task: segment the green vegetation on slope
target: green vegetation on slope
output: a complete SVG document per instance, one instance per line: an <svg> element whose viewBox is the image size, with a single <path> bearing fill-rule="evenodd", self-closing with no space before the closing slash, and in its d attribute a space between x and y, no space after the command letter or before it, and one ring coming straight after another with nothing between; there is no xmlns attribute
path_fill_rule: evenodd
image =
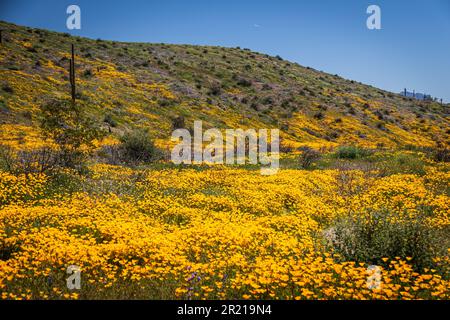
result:
<svg viewBox="0 0 450 320"><path fill-rule="evenodd" d="M437 142L449 144L449 106L431 102L420 102L292 63L283 59L253 52L248 49L181 45L126 43L88 39L0 22L0 28L4 29L4 42L0 49L0 135L4 142L12 144L39 144L38 133L34 130L40 116L40 107L49 101L69 97L69 56L70 44L75 43L78 99L88 106L86 111L104 128L111 128L112 136L117 138L132 127L145 127L161 145L167 144L175 118L184 117L186 126L191 127L194 120L203 120L204 127L235 128L281 128L283 145L291 147L310 146L315 148L357 144L368 147L433 146Z"/></svg>

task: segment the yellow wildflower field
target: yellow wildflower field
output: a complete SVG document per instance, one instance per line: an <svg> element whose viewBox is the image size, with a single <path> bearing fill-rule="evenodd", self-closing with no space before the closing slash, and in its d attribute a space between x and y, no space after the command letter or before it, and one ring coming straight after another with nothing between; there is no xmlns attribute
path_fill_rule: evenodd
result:
<svg viewBox="0 0 450 320"><path fill-rule="evenodd" d="M385 257L379 271L380 285L374 288L368 285L371 278L369 263L342 260L337 253L326 249L323 234L335 220L352 212L363 215L368 209L389 209L395 219L402 220L405 214L415 217L424 214L422 208L432 208L432 214L422 217L425 224L437 229L449 228L450 222L449 198L442 186L448 187L450 175L446 170L428 167L425 176L402 174L383 176L355 170L343 172L338 170L298 170L284 169L274 176L261 176L258 171L246 168L218 166L193 168L164 166L144 169L135 169L95 163L87 176L76 176L68 170L64 175L70 183L63 183L43 174L17 175L0 172L0 290L2 299L97 299L112 298L147 299L450 299L449 263L448 254L435 258L436 269L415 270L411 264L412 257ZM81 290L67 290L67 268L71 265L80 266ZM58 186L63 186L61 192L48 192Z"/></svg>

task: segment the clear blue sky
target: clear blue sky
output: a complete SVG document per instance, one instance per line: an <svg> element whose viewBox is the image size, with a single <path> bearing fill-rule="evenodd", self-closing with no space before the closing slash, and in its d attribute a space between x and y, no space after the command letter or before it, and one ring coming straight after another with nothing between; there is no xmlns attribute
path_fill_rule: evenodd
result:
<svg viewBox="0 0 450 320"><path fill-rule="evenodd" d="M0 19L18 24L66 32L66 7L71 4L80 5L82 15L82 29L71 33L92 38L126 41L157 42L227 46L233 47L238 46L273 55L280 55L286 59L324 71L395 92L400 92L404 87L431 94L450 102L450 0L272 0L228 0L224 1L210 0L129 0L125 1L83 0L42 0L38 1L12 0L0 0ZM380 5L382 12L382 30L371 31L366 28L366 8L372 4Z"/></svg>

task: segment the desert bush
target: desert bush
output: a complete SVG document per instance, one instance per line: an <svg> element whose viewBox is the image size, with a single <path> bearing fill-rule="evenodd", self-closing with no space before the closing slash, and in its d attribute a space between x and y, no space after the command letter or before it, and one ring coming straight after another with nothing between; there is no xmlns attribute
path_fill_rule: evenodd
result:
<svg viewBox="0 0 450 320"><path fill-rule="evenodd" d="M158 105L162 107L166 107L174 105L175 101L170 99L158 99Z"/></svg>
<svg viewBox="0 0 450 320"><path fill-rule="evenodd" d="M114 128L117 127L117 121L113 119L112 115L109 113L107 114L106 114L104 118L104 122L108 124L109 126Z"/></svg>
<svg viewBox="0 0 450 320"><path fill-rule="evenodd" d="M356 115L356 109L354 107L350 107L348 110L348 113L352 115Z"/></svg>
<svg viewBox="0 0 450 320"><path fill-rule="evenodd" d="M222 93L222 89L220 84L216 83L212 85L209 92L210 95L218 96Z"/></svg>
<svg viewBox="0 0 450 320"><path fill-rule="evenodd" d="M172 126L173 130L180 129L182 129L186 127L185 122L185 118L183 116L179 116L177 117L172 119Z"/></svg>
<svg viewBox="0 0 450 320"><path fill-rule="evenodd" d="M259 111L260 110L258 104L256 102L252 102L250 107L254 110L257 111Z"/></svg>
<svg viewBox="0 0 450 320"><path fill-rule="evenodd" d="M0 113L9 113L10 111L8 106L6 102L2 100L0 100Z"/></svg>
<svg viewBox="0 0 450 320"><path fill-rule="evenodd" d="M338 136L340 135L338 131L337 131L331 130L333 131L329 131L324 137L327 141L333 141L340 137Z"/></svg>
<svg viewBox="0 0 450 320"><path fill-rule="evenodd" d="M94 141L103 137L104 133L96 122L91 119L84 111L88 107L79 101L75 104L67 100L53 100L41 106L42 115L40 121L40 127L44 137L52 139L57 145L60 152L60 165L72 168L81 169L85 159L94 148Z"/></svg>
<svg viewBox="0 0 450 320"><path fill-rule="evenodd" d="M279 147L279 152L282 153L291 153L294 149L294 148L291 144L287 144L281 143Z"/></svg>
<svg viewBox="0 0 450 320"><path fill-rule="evenodd" d="M122 164L122 160L123 158L122 153L122 149L120 145L105 145L100 148L97 153L97 156L102 160L108 164L113 165L118 165Z"/></svg>
<svg viewBox="0 0 450 320"><path fill-rule="evenodd" d="M310 168L313 163L321 158L321 156L320 152L316 150L309 147L303 147L301 148L302 154L300 155L299 162L301 167L305 169Z"/></svg>
<svg viewBox="0 0 450 320"><path fill-rule="evenodd" d="M0 145L0 168L1 170L17 174L47 173L59 167L62 162L62 153L47 147L29 150L21 150L16 152L13 148L4 145Z"/></svg>
<svg viewBox="0 0 450 320"><path fill-rule="evenodd" d="M319 120L321 120L325 118L325 114L322 112L320 111L316 113L312 116L316 119Z"/></svg>
<svg viewBox="0 0 450 320"><path fill-rule="evenodd" d="M37 149L20 151L17 153L14 165L14 169L15 173L23 173L27 174L36 173L47 173L59 167L62 161L62 153L47 147Z"/></svg>
<svg viewBox="0 0 450 320"><path fill-rule="evenodd" d="M270 105L274 104L274 98L269 96L270 97L265 97L262 101L263 104L266 105Z"/></svg>
<svg viewBox="0 0 450 320"><path fill-rule="evenodd" d="M13 171L15 159L15 155L14 150L10 146L4 145L0 145L0 170L11 172Z"/></svg>
<svg viewBox="0 0 450 320"><path fill-rule="evenodd" d="M33 47L28 47L26 50L29 52L33 53L37 53L37 47L35 46L31 46Z"/></svg>
<svg viewBox="0 0 450 320"><path fill-rule="evenodd" d="M432 149L431 153L433 160L437 161L438 162L450 162L450 148L445 145L441 143L438 143L436 147Z"/></svg>
<svg viewBox="0 0 450 320"><path fill-rule="evenodd" d="M4 84L3 86L2 84L2 90L6 93L12 94L14 93L14 89L8 84Z"/></svg>
<svg viewBox="0 0 450 320"><path fill-rule="evenodd" d="M84 146L89 147L93 147L93 141L101 137L103 133L98 129L98 125L90 119L87 115L83 113L83 109L80 103L73 104L69 101L62 101L54 100L41 106L42 116L40 123L40 127L46 137L48 137L55 141L62 149L78 149Z"/></svg>
<svg viewBox="0 0 450 320"><path fill-rule="evenodd" d="M386 128L384 123L383 122L379 122L376 124L376 128L382 131L388 131L388 129Z"/></svg>
<svg viewBox="0 0 450 320"><path fill-rule="evenodd" d="M239 80L238 78L237 84L240 86L244 87L248 87L252 86L252 82L249 80L244 78L240 78Z"/></svg>
<svg viewBox="0 0 450 320"><path fill-rule="evenodd" d="M425 167L426 163L418 154L414 153L407 153L399 152L388 156L385 160L381 162L378 166L382 175L387 175L403 173L404 174L409 174L424 175L426 172Z"/></svg>
<svg viewBox="0 0 450 320"><path fill-rule="evenodd" d="M32 112L28 110L25 110L21 112L20 115L24 118L28 120L32 120L33 116Z"/></svg>
<svg viewBox="0 0 450 320"><path fill-rule="evenodd" d="M159 153L152 140L147 130L143 129L136 129L126 133L121 137L121 148L122 158L124 162L132 163L133 164L145 162L151 162L157 160L159 156Z"/></svg>
<svg viewBox="0 0 450 320"><path fill-rule="evenodd" d="M435 146L425 146L427 147L422 146L412 145L411 144L405 145L404 149L408 151L412 151L414 153L423 153L430 159L437 162L450 162L450 149L447 144L440 141L438 141ZM450 128L447 133L450 133Z"/></svg>
<svg viewBox="0 0 450 320"><path fill-rule="evenodd" d="M91 152L87 152L82 150L78 150L62 149L59 154L59 166L66 168L74 169L80 174L85 174L89 171L88 169L87 162L90 156L92 155Z"/></svg>
<svg viewBox="0 0 450 320"><path fill-rule="evenodd" d="M87 69L83 72L83 76L86 77L92 77L93 75L93 73L91 69Z"/></svg>
<svg viewBox="0 0 450 320"><path fill-rule="evenodd" d="M382 266L386 257L388 261L398 257L405 260L410 259L410 263L417 271L421 271L425 268L435 268L434 258L444 255L446 250L445 246L442 242L442 237L438 230L427 226L423 218L416 215L412 216L405 212L401 217L389 211L373 211L375 212L356 213L336 221L333 226L324 232L327 243L334 253L338 253L343 260L368 263Z"/></svg>
<svg viewBox="0 0 450 320"><path fill-rule="evenodd" d="M86 191L89 187L89 183L87 183L86 176L80 176L78 172L70 169L61 170L53 171L48 175L48 180L47 180L43 195L47 198L57 197L61 195L68 196L78 192Z"/></svg>
<svg viewBox="0 0 450 320"><path fill-rule="evenodd" d="M434 155L434 159L439 162L450 162L450 149L448 148L441 148L443 149L438 149L436 150Z"/></svg>
<svg viewBox="0 0 450 320"><path fill-rule="evenodd" d="M369 156L372 153L368 150L357 146L339 146L335 153L335 156L340 159L357 159Z"/></svg>
<svg viewBox="0 0 450 320"><path fill-rule="evenodd" d="M7 69L15 71L19 71L20 69L20 67L16 65L12 64L10 65L9 66L8 64Z"/></svg>

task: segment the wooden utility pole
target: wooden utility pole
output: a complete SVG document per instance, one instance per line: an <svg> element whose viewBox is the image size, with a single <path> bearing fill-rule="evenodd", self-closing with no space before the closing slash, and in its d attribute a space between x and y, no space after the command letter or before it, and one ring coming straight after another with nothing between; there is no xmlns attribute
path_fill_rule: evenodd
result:
<svg viewBox="0 0 450 320"><path fill-rule="evenodd" d="M1 28L0 31L0 44L4 43L3 42L2 34L3 30Z"/></svg>
<svg viewBox="0 0 450 320"><path fill-rule="evenodd" d="M74 46L72 43L71 47L71 51L70 68L70 77L71 91L72 103L75 104L76 94L76 90L75 71L75 63L74 50Z"/></svg>

